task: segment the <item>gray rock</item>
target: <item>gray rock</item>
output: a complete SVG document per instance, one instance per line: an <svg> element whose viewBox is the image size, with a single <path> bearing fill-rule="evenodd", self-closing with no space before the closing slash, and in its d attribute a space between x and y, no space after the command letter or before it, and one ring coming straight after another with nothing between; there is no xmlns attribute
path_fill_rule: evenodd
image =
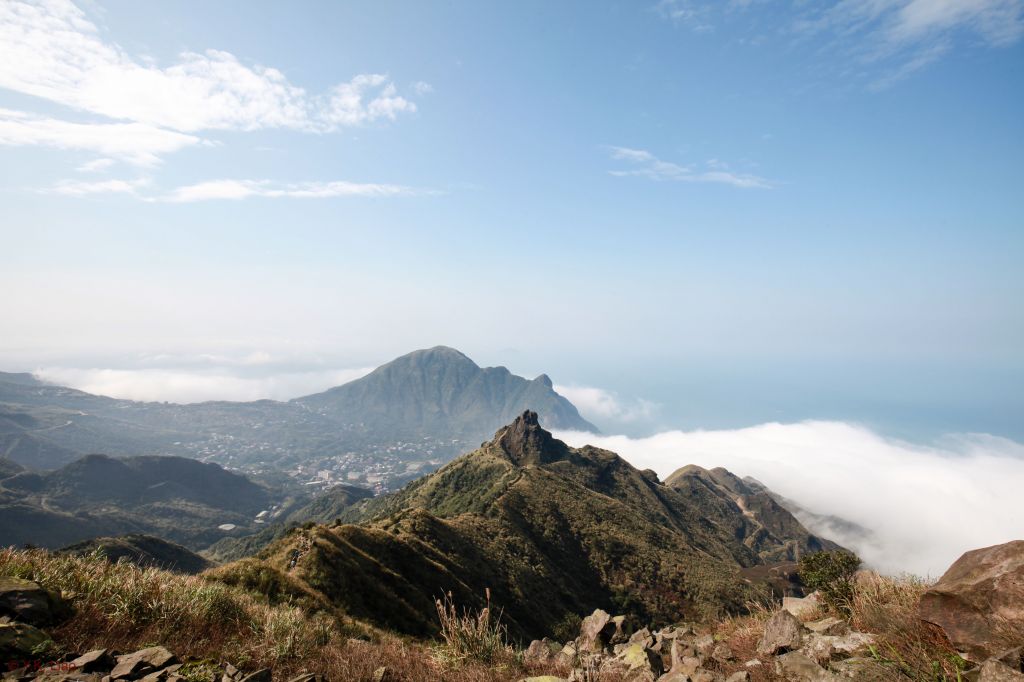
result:
<svg viewBox="0 0 1024 682"><path fill-rule="evenodd" d="M125 679L132 680L139 679L153 672L164 668L177 662L175 656L164 647L158 646L144 649L128 654L117 657L117 663L109 675L114 680Z"/></svg>
<svg viewBox="0 0 1024 682"><path fill-rule="evenodd" d="M832 682L837 679L834 675L800 652L791 652L778 657L775 663L776 673L787 681L798 682Z"/></svg>
<svg viewBox="0 0 1024 682"><path fill-rule="evenodd" d="M523 654L523 661L541 663L548 663L554 660L562 649L562 645L545 637L540 640L533 640Z"/></svg>
<svg viewBox="0 0 1024 682"><path fill-rule="evenodd" d="M6 615L16 620L37 626L44 626L58 622L70 614L70 606L58 595L43 588L39 583L14 577L0 576L0 615Z"/></svg>
<svg viewBox="0 0 1024 682"><path fill-rule="evenodd" d="M115 662L113 657L108 649L98 649L86 653L72 660L69 664L77 670L84 673L90 673L100 671L108 671L113 667Z"/></svg>
<svg viewBox="0 0 1024 682"><path fill-rule="evenodd" d="M849 631L849 627L845 620L834 617L827 617L822 619L810 622L804 623L804 626L810 631L819 634L837 636L846 635Z"/></svg>
<svg viewBox="0 0 1024 682"><path fill-rule="evenodd" d="M641 642L636 642L626 646L615 658L624 664L628 672L632 674L638 671L649 671L655 674L655 676L660 675L663 671L662 658L649 649Z"/></svg>
<svg viewBox="0 0 1024 682"><path fill-rule="evenodd" d="M710 651L715 645L714 637L710 634L706 634L698 637L694 640L693 645L697 650L697 651L703 655L708 655Z"/></svg>
<svg viewBox="0 0 1024 682"><path fill-rule="evenodd" d="M789 610L779 610L765 624L763 635L758 643L757 652L764 655L773 655L798 649L802 641L802 625Z"/></svg>
<svg viewBox="0 0 1024 682"><path fill-rule="evenodd" d="M812 615L820 609L821 606L817 591L803 598L787 597L783 597L782 609L799 618L800 617Z"/></svg>
<svg viewBox="0 0 1024 682"><path fill-rule="evenodd" d="M733 653L729 646L723 642L721 642L714 646L711 652L710 657L714 660L720 663L727 663L733 660Z"/></svg>
<svg viewBox="0 0 1024 682"><path fill-rule="evenodd" d="M978 682L1024 682L1024 673L1014 669L1008 665L996 659L991 659L981 664Z"/></svg>
<svg viewBox="0 0 1024 682"><path fill-rule="evenodd" d="M845 656L852 655L867 650L869 646L873 644L875 639L873 634L858 632L851 632L840 637L836 637L832 644L835 651L839 654Z"/></svg>
<svg viewBox="0 0 1024 682"><path fill-rule="evenodd" d="M31 656L51 645L52 641L46 633L27 623L13 622L0 623L0 660L8 660L23 657Z"/></svg>
<svg viewBox="0 0 1024 682"><path fill-rule="evenodd" d="M577 641L579 651L600 653L611 643L612 636L616 633L616 626L609 613L597 608L591 615L583 619L580 628L580 634Z"/></svg>

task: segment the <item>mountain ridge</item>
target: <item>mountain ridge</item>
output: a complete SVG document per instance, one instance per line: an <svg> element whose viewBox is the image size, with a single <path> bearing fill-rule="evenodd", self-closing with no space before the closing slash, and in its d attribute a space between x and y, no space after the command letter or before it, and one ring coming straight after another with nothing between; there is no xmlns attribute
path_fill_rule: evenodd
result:
<svg viewBox="0 0 1024 682"><path fill-rule="evenodd" d="M704 490L682 475L676 489L637 469L612 452L592 447L570 448L541 427L536 413L526 411L481 446L394 494L361 501L346 509L340 524L295 529L262 551L256 559L265 570L284 571L350 614L415 636L434 632L432 598L450 592L459 604L480 605L485 589L503 610L512 635L524 638L555 634L568 620L599 608L636 613L656 623L741 611L748 600L767 594L767 588L742 577L741 568L783 560L820 542L793 520L794 538L771 535L718 490ZM254 561L219 568L229 575Z"/></svg>
<svg viewBox="0 0 1024 682"><path fill-rule="evenodd" d="M247 402L215 401L182 404L121 400L47 384L25 374L0 373L0 455L35 469L56 468L83 455L98 452L119 456L152 454L200 457L245 470L292 469L317 457L326 461L352 453L376 453L371 456L397 461L447 459L470 448L525 409L535 409L558 428L597 432L597 427L584 419L573 404L555 391L549 377L543 374L531 380L513 374L505 367L480 367L466 355L445 345L411 352L382 365L368 375L321 392L286 401L263 400ZM397 448L409 455L393 455Z"/></svg>

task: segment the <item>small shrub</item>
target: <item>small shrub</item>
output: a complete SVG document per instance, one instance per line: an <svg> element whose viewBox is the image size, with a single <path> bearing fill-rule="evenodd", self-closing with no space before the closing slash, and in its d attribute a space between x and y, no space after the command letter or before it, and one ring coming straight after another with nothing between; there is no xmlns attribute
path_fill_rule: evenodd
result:
<svg viewBox="0 0 1024 682"><path fill-rule="evenodd" d="M478 613L473 613L466 609L458 610L450 592L435 601L440 624L441 635L445 643L438 648L438 654L442 661L450 665L458 665L466 661L473 661L490 665L509 661L513 656L512 649L508 642L506 626L500 623L500 614L493 618L490 600L490 589L486 593L486 605Z"/></svg>
<svg viewBox="0 0 1024 682"><path fill-rule="evenodd" d="M854 594L854 575L862 563L860 558L850 552L842 551L824 551L805 555L800 559L798 573L801 580L806 586L820 592L826 604L832 609L847 615L851 613Z"/></svg>

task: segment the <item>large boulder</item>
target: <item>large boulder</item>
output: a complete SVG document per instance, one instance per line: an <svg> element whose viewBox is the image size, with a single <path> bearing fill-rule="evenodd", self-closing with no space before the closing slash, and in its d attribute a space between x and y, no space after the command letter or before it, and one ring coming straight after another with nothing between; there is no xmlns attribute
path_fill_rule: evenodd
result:
<svg viewBox="0 0 1024 682"><path fill-rule="evenodd" d="M583 619L580 629L580 635L577 640L579 652L600 653L614 644L627 642L631 631L626 616L613 616L598 608L589 616Z"/></svg>
<svg viewBox="0 0 1024 682"><path fill-rule="evenodd" d="M786 610L778 610L765 624L763 634L757 645L758 654L773 655L798 649L801 645L803 626L792 613Z"/></svg>
<svg viewBox="0 0 1024 682"><path fill-rule="evenodd" d="M931 588L922 596L919 607L919 615L922 620L939 626L957 649L966 653L971 660L981 662L1000 651L1024 643L1024 541L1015 541L1004 544L970 551L961 556Z"/></svg>
<svg viewBox="0 0 1024 682"><path fill-rule="evenodd" d="M8 616L16 620L38 626L42 626L58 622L68 614L70 609L60 596L45 589L38 582L0 575L0 616Z"/></svg>

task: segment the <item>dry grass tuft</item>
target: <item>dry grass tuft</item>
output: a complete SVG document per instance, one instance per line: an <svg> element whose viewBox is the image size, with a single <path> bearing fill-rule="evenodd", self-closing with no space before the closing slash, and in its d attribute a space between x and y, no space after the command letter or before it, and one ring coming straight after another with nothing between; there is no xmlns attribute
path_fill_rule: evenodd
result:
<svg viewBox="0 0 1024 682"><path fill-rule="evenodd" d="M490 599L490 589L486 593L486 605L475 614L466 609L459 610L450 592L435 601L438 615L443 643L436 648L436 657L447 667L458 667L467 662L476 662L493 666L503 666L507 667L515 662L515 654L508 642L507 629L500 621L501 615L493 617Z"/></svg>
<svg viewBox="0 0 1024 682"><path fill-rule="evenodd" d="M860 576L855 587L852 605L852 623L855 629L876 634L876 645L872 652L877 661L904 679L937 681L942 682L959 680L967 664L957 653L941 630L922 621L916 615L921 596L930 585L916 576L886 577L873 574Z"/></svg>

